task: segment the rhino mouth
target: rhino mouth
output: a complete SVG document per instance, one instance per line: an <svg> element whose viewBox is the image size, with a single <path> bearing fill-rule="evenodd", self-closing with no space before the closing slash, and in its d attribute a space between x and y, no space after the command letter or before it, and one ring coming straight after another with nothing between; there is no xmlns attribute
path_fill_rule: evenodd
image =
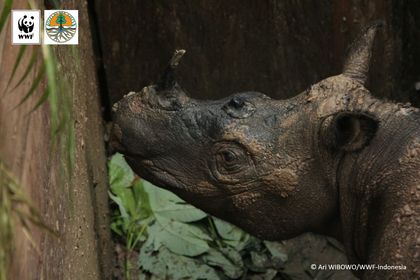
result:
<svg viewBox="0 0 420 280"><path fill-rule="evenodd" d="M117 123L113 123L111 129L108 145L110 154L119 153L123 154L126 157L132 158L134 161L134 158L144 158L144 156L138 153L136 153L128 149L124 144L123 137L123 133L120 127Z"/></svg>
<svg viewBox="0 0 420 280"><path fill-rule="evenodd" d="M169 172L158 167L154 165L153 161L147 159L143 159L139 160L139 156L125 154L124 156L130 166L132 166L136 173L142 178L152 183L153 184L166 189L171 190L181 189L185 189L184 184L175 176Z"/></svg>
<svg viewBox="0 0 420 280"><path fill-rule="evenodd" d="M115 123L112 123L111 129L109 135L110 133L109 143L110 153L113 154L117 152L125 154L126 150L122 144L122 131L119 125Z"/></svg>
<svg viewBox="0 0 420 280"><path fill-rule="evenodd" d="M153 160L147 159L143 159L139 160L139 156L135 156L126 154L125 157L130 166L134 167L137 174L142 178L159 187L172 191L186 193L194 195L194 194L210 198L225 199L229 199L251 192L255 192L260 190L261 186L258 185L253 187L241 185L241 187L228 190L218 187L215 185L210 185L207 187L193 185L183 182L178 176L167 169L161 168L154 163Z"/></svg>

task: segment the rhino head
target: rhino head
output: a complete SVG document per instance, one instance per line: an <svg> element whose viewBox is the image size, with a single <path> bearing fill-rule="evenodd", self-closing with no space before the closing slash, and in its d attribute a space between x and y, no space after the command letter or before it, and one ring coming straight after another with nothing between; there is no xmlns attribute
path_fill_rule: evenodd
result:
<svg viewBox="0 0 420 280"><path fill-rule="evenodd" d="M420 116L418 109L405 105L382 101L373 97L365 87L374 38L378 25L371 25L352 45L342 73L319 82L293 98L285 100L274 100L259 92L242 92L220 100L208 101L191 99L175 80L174 70L185 51L177 51L157 85L145 87L141 92L129 94L114 106L114 146L125 155L127 162L137 174L157 185L170 190L188 202L207 212L230 222L263 239L282 240L310 231L333 235L343 242L350 261L381 264L405 264L409 268L405 271L366 271L367 279L418 279L420 258Z"/></svg>
<svg viewBox="0 0 420 280"><path fill-rule="evenodd" d="M274 100L259 92L242 92L217 101L204 101L190 98L174 78L174 69L185 51L177 51L158 84L146 87L140 92L130 94L114 105L114 132L118 150L124 154L128 163L137 174L157 185L172 191L187 201L209 213L226 220L261 238L279 240L292 237L306 231L315 231L327 225L338 211L337 169L343 154L359 152L369 145L378 127L378 117L363 109L374 101L364 87L376 26L372 26L359 38L352 48L342 74L325 79L293 98L285 100Z"/></svg>

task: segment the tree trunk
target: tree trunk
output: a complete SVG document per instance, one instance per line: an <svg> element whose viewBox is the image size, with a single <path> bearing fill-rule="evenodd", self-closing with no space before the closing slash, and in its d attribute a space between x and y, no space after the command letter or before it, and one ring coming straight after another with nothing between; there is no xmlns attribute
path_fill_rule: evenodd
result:
<svg viewBox="0 0 420 280"><path fill-rule="evenodd" d="M65 149L60 148L66 141L57 144L57 149L52 148L50 105L46 102L33 112L28 114L40 98L46 86L46 81L41 84L27 101L15 108L32 86L33 82L39 71L43 58L39 55L34 66L26 80L15 89L11 90L24 73L29 62L33 47L28 47L8 90L5 90L20 47L11 45L10 22L6 25L1 36L0 49L0 158L14 175L40 213L48 227L58 233L58 238L35 226L30 227L29 238L23 233L21 225L16 225L14 239L14 247L9 270L9 279L110 279L112 247L110 239L108 206L106 160L104 144L101 110L88 16L87 1L78 1L79 4L66 3L66 9L79 9L79 45L75 47L71 46L57 46L52 48L60 70L58 78L69 81L68 87L56 94L69 97L71 107L70 127L74 127L75 143L73 168L69 166ZM28 6L25 0L14 1L13 9L24 9ZM0 1L0 7L4 6L4 1ZM63 137L71 137L70 133Z"/></svg>

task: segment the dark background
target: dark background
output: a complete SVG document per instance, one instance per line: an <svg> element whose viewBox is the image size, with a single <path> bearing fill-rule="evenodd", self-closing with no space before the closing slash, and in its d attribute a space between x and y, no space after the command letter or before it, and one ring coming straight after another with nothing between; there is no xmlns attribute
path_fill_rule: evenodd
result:
<svg viewBox="0 0 420 280"><path fill-rule="evenodd" d="M420 106L420 93L415 90L415 82L420 80L420 3L416 1L362 1L358 0L308 1L280 1L266 0L256 1L230 0L162 1L95 1L95 15L103 63L100 75L106 85L102 87L111 104L130 91L137 91L156 80L176 48L185 48L187 52L178 70L180 83L193 97L215 99L240 91L257 90L277 98L284 98L296 95L310 85L326 77L340 73L348 46L361 30L374 20L383 20L387 24L381 31L376 42L369 88L375 95Z"/></svg>

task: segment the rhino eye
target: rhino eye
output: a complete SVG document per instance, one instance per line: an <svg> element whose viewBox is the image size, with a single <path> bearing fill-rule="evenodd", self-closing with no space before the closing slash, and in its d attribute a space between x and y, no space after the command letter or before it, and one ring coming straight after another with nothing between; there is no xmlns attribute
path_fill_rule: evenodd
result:
<svg viewBox="0 0 420 280"><path fill-rule="evenodd" d="M250 116L254 113L255 109L255 107L246 97L242 96L234 96L227 104L223 106L223 110L230 116L234 118L246 118Z"/></svg>
<svg viewBox="0 0 420 280"><path fill-rule="evenodd" d="M230 151L223 151L221 154L223 158L223 159L225 162L230 163L235 162L238 158L236 154L234 152Z"/></svg>
<svg viewBox="0 0 420 280"><path fill-rule="evenodd" d="M210 163L210 168L215 178L222 182L229 183L233 183L243 181L248 176L243 176L249 173L249 170L253 170L253 162L250 156L245 148L240 145L236 143L230 142L222 142L216 144L213 149L214 156Z"/></svg>
<svg viewBox="0 0 420 280"><path fill-rule="evenodd" d="M244 159L245 157L242 151L234 149L231 149L227 150L223 150L219 152L216 156L216 162L219 172L224 173L231 173L237 171L241 168L241 164L246 162Z"/></svg>

